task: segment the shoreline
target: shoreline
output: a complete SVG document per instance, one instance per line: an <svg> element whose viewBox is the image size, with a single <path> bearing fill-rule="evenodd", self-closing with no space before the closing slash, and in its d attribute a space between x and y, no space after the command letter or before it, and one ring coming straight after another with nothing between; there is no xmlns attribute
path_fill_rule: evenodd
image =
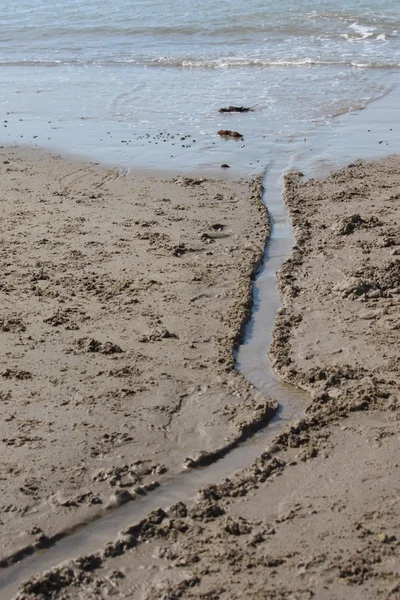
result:
<svg viewBox="0 0 400 600"><path fill-rule="evenodd" d="M277 409L277 402L263 398L234 368L232 349L240 343L252 306L252 280L264 256L264 245L269 234L268 213L261 199L262 185L259 177L252 184L225 179L212 181L204 177L161 178L135 171L122 176L117 171L87 162L74 162L42 150L3 147L3 220L11 219L9 239L3 241L3 260L17 259L12 271L5 271L7 286L2 318L2 334L11 363L2 374L2 395L7 426L3 437L5 464L14 486L26 488L29 509L22 507L21 517L9 522L3 535L2 567L49 543L80 524L99 517L106 507L119 505L152 489L184 465L193 467L211 463L264 425ZM42 459L58 456L54 448L46 455L46 442L40 432L47 428L53 447L57 442L61 428L69 428L70 414L86 422L86 429L73 427L74 445L89 449L89 458L68 459L61 467L67 473L75 463L80 473L79 479L62 477L61 489L54 463L51 468L53 484L48 480L45 500L41 490L47 466L32 471L35 446ZM151 410L158 392L164 409L150 433L141 442L120 429L134 400L135 412L143 394L143 410ZM158 346L167 345L171 349L159 393L154 378L154 360L160 360ZM203 315L208 314L211 338L201 343L202 365L195 360ZM180 321L186 312L177 308L185 297L192 325L185 325L190 341ZM3 497L15 505L17 493L8 481ZM27 217L36 238L20 241ZM111 416L116 432L102 433L103 444L95 441ZM34 415L26 400L19 409L13 397L27 397L35 398ZM8 454L17 448L20 473L13 471ZM173 260L172 273L163 285L172 289L160 296L162 274L169 271ZM144 307L145 315L134 315L135 309L154 299L158 308ZM97 402L94 387L105 386L105 402ZM55 388L59 406L54 406L46 389L49 384ZM174 430L180 441L168 450L168 438ZM116 419L112 415L99 417L111 400ZM134 252L126 237L134 228ZM168 232L158 230L171 216ZM150 380L143 370L148 362L152 369ZM147 200L130 204L132 195ZM16 218L7 206L18 205ZM114 197L119 201L118 213L113 212ZM104 378L107 371L112 381L111 389ZM58 239L60 228L65 231L62 244ZM126 333L134 316L134 331ZM191 284L184 271L193 271ZM213 323L210 312L219 306ZM128 256L136 255L134 269ZM176 357L174 347L184 342ZM42 389L47 399L40 405ZM146 270L157 275L146 279ZM207 256L205 265L196 260ZM32 473L29 482L23 472ZM150 383L151 396L145 393ZM24 434L27 428L36 435ZM181 396L176 407L175 395Z"/></svg>
<svg viewBox="0 0 400 600"><path fill-rule="evenodd" d="M85 70L73 69L75 79L70 73L68 90L53 77L44 76L42 94L33 93L35 68L22 69L15 83L9 82L3 93L3 140L18 144L22 141L32 146L38 144L55 153L60 147L78 157L82 153L105 164L118 164L127 168L133 163L142 168L165 169L175 172L204 169L218 174L221 164L228 163L236 173L244 175L257 173L275 159L275 144L291 146L294 141L300 150L304 138L313 137L316 129L333 127L343 109L353 114L369 109L386 92L397 103L392 87L396 85L396 73L390 70L380 73L377 84L375 70L364 71L371 80L363 91L362 69L351 68L342 81L349 96L342 103L338 98L313 115L312 102L304 103L302 112L298 115L294 106L285 111L285 101L276 105L265 102L265 91L260 80L253 74L249 80L245 70L241 73L243 90L231 88L229 78L235 75L235 71L222 69L220 74L225 83L219 90L215 89L216 81L212 74L198 70L194 78L184 69L169 72L162 80L167 87L171 76L183 77L181 87L169 89L171 106L166 106L166 112L154 111L152 97L157 98L157 86L153 94L138 91L134 101L128 91L126 99L123 89L139 85L132 68L120 82L120 89L110 89L106 80L101 81L109 104L96 101L86 89L85 75L74 94L71 90ZM278 91L280 83L296 82L308 94L307 78L311 87L319 73L327 86L336 73L334 67L276 67L266 71L275 82L274 89ZM261 94L260 108L249 114L220 114L219 109L237 95L237 103L250 104ZM191 90L195 79L200 83L203 75L212 77L203 88L208 91L203 100L191 95L185 101L183 95ZM233 129L245 134L244 143L221 139L217 132L221 129ZM143 70L145 89L151 80L157 81L156 71ZM121 111L114 112L112 108L112 98L122 101ZM67 98L69 111L68 117L58 109ZM359 93L349 102L356 80L361 86ZM84 106L77 102L76 93L86 95ZM125 99L134 111L124 114ZM175 99L175 89L182 90ZM175 111L180 104L181 108L179 115Z"/></svg>
<svg viewBox="0 0 400 600"><path fill-rule="evenodd" d="M302 183L296 173L286 176L285 199L295 227L296 246L279 273L279 281L285 304L277 319L271 354L281 361L275 365L287 380L305 385L292 371L308 373L307 387L312 393L307 415L278 436L253 465L218 483L200 489L198 501L192 509L179 502L167 510L153 510L146 518L121 531L119 537L98 552L79 558L29 580L21 589L18 600L42 597L73 597L79 592L116 587L118 595L131 590L134 596L152 600L163 595L193 599L210 594L223 599L245 597L346 599L350 593L355 599L396 598L400 589L396 569L399 553L400 516L396 503L396 463L398 403L396 380L398 288L393 288L389 263L398 264L397 256L399 223L400 160L398 156L371 163L357 162L321 180L315 179ZM336 266L345 260L346 269L357 271L371 252L373 261L359 281L364 281L360 295L353 275L349 275L350 293L335 280ZM370 343L365 347L365 324L372 320L370 303L377 319L373 337L382 354L374 353L375 371L370 367ZM317 330L323 344L332 346L331 355L320 353L309 356L308 344L319 345L312 336ZM304 309L314 301L323 306L323 322L329 330L319 330L312 321L317 311ZM337 314L337 307L358 314L365 304L365 315L352 320ZM390 347L394 360L386 361L387 336L394 338ZM355 340L357 349L343 350L350 340ZM147 570L138 572L134 565L147 565ZM324 259L315 265L322 247ZM362 219L353 219L355 210ZM337 295L346 294L339 303ZM393 324L389 330L382 322ZM319 376L322 369L329 375ZM374 213L370 214L372 197ZM360 357L366 362L361 368Z"/></svg>

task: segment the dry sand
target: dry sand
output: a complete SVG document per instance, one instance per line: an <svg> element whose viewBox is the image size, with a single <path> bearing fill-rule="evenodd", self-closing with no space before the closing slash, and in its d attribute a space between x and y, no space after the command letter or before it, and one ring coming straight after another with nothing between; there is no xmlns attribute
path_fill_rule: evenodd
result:
<svg viewBox="0 0 400 600"><path fill-rule="evenodd" d="M305 388L311 394L306 416L283 432L252 466L217 485L206 486L199 494L199 502L190 509L180 502L165 512L160 509L125 530L97 553L83 557L32 579L21 588L18 600L125 597L150 599L201 598L230 600L236 598L307 600L313 598L325 600L348 599L371 600L400 598L400 532L398 438L400 363L400 157L392 157L374 164L357 163L323 180L302 181L298 174L290 174L285 181L285 200L295 229L296 246L278 275L284 305L278 316L271 353L275 368L284 380ZM171 333L177 331L177 322L164 321ZM123 345L122 336L109 337L111 342ZM94 335L86 331L72 331L78 337ZM243 199L243 213L247 215L251 205ZM220 279L230 272L226 266L219 273ZM95 334L106 331L102 322ZM231 266L233 276L240 261ZM205 230L203 220L196 234ZM94 360L110 358L95 354ZM207 320L202 333L212 324Z"/></svg>
<svg viewBox="0 0 400 600"><path fill-rule="evenodd" d="M0 186L2 233L0 252L2 274L0 318L1 362L0 376L1 426L1 509L0 534L3 566L35 548L47 545L54 536L157 485L184 466L206 463L268 421L277 405L265 399L234 371L232 347L239 342L252 305L252 277L262 257L269 227L259 178L252 182L128 173L21 148L2 148L0 156Z"/></svg>

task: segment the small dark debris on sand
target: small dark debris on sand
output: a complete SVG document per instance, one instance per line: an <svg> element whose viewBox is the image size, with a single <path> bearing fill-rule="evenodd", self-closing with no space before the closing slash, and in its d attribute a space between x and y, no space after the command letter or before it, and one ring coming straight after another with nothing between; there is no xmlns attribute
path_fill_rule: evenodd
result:
<svg viewBox="0 0 400 600"><path fill-rule="evenodd" d="M222 129L218 131L218 134L223 137L242 138L243 138L243 135L240 133L236 131L226 130L222 130Z"/></svg>
<svg viewBox="0 0 400 600"><path fill-rule="evenodd" d="M249 107L241 106L234 106L230 105L229 107L223 107L219 109L219 112L222 113L238 112L241 113L253 111L253 109Z"/></svg>

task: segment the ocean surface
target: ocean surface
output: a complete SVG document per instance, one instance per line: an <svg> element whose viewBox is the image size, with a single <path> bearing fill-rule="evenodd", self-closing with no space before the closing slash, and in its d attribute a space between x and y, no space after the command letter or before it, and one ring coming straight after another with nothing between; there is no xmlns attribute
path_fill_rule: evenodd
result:
<svg viewBox="0 0 400 600"><path fill-rule="evenodd" d="M245 173L255 171L268 162L276 141L304 140L316 128L330 125L338 115L362 109L369 103L391 92L399 83L400 63L400 3L396 0L297 0L239 2L235 0L116 0L112 3L101 0L15 0L2 3L0 19L0 143L21 143L44 146L115 164L165 168L214 167L226 162ZM243 141L223 140L217 134L220 128L236 130L243 134ZM221 114L218 108L233 105L252 107L253 111L245 114Z"/></svg>

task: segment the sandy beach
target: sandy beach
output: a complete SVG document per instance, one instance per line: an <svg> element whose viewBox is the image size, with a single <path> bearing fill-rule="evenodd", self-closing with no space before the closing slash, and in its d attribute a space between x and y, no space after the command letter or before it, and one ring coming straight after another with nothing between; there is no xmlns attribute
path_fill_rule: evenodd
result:
<svg viewBox="0 0 400 600"><path fill-rule="evenodd" d="M252 276L262 258L269 227L267 213L261 201L261 180L237 181L125 172L70 160L38 150L1 148L2 294L0 325L2 359L0 393L3 415L1 435L1 525L2 567L36 548L44 547L60 534L150 490L186 467L207 463L265 424L277 408L277 402L265 399L235 372L232 348L240 341L252 304Z"/></svg>
<svg viewBox="0 0 400 600"><path fill-rule="evenodd" d="M232 350L240 340L251 308L251 280L262 257L269 228L267 214L260 201L260 179L253 182L123 173L19 148L3 148L2 215L6 227L3 242L2 336L5 361L0 385L5 422L1 440L5 466L2 477L2 518L3 568L25 552L45 546L58 533L161 485L171 472L207 463L271 418L277 406L273 399L262 398L234 369ZM373 163L356 162L324 179L305 180L296 171L285 176L284 199L294 227L296 244L277 277L283 302L277 318L270 353L274 369L284 380L309 392L309 405L303 418L286 428L250 467L200 491L194 507L181 503L155 510L90 555L82 556L28 580L16 595L19 600L105 597L158 598L394 599L400 597L398 568L400 534L398 453L400 246L400 158L395 156Z"/></svg>
<svg viewBox="0 0 400 600"><path fill-rule="evenodd" d="M301 173L290 173L285 180L284 199L295 229L296 245L278 275L283 304L277 319L270 353L276 370L284 380L309 391L310 402L304 417L284 430L250 468L239 472L219 484L203 487L193 508L179 502L167 510L154 510L147 518L127 528L96 553L72 561L28 581L19 591L18 599L117 597L134 598L205 598L348 599L400 598L400 585L398 572L400 527L398 458L399 346L400 158L392 157L373 163L357 162L322 180L302 181ZM256 221L265 223L265 215L255 208L245 186L242 207L250 228ZM29 515L29 510L24 518L18 513L14 521L14 532ZM65 510L51 503L53 514L65 515ZM165 323L174 333L178 326L165 318ZM229 227L234 228L233 211L229 210ZM122 344L124 338L114 335L112 342ZM218 221L227 221L226 206ZM188 194L187 188L178 186L178 194ZM237 311L237 304L228 304L230 311ZM229 286L238 285L233 274ZM248 285L251 267L249 262L246 280ZM3 529L7 540L12 529ZM24 363L17 368L28 370ZM17 489L9 486L10 495Z"/></svg>

